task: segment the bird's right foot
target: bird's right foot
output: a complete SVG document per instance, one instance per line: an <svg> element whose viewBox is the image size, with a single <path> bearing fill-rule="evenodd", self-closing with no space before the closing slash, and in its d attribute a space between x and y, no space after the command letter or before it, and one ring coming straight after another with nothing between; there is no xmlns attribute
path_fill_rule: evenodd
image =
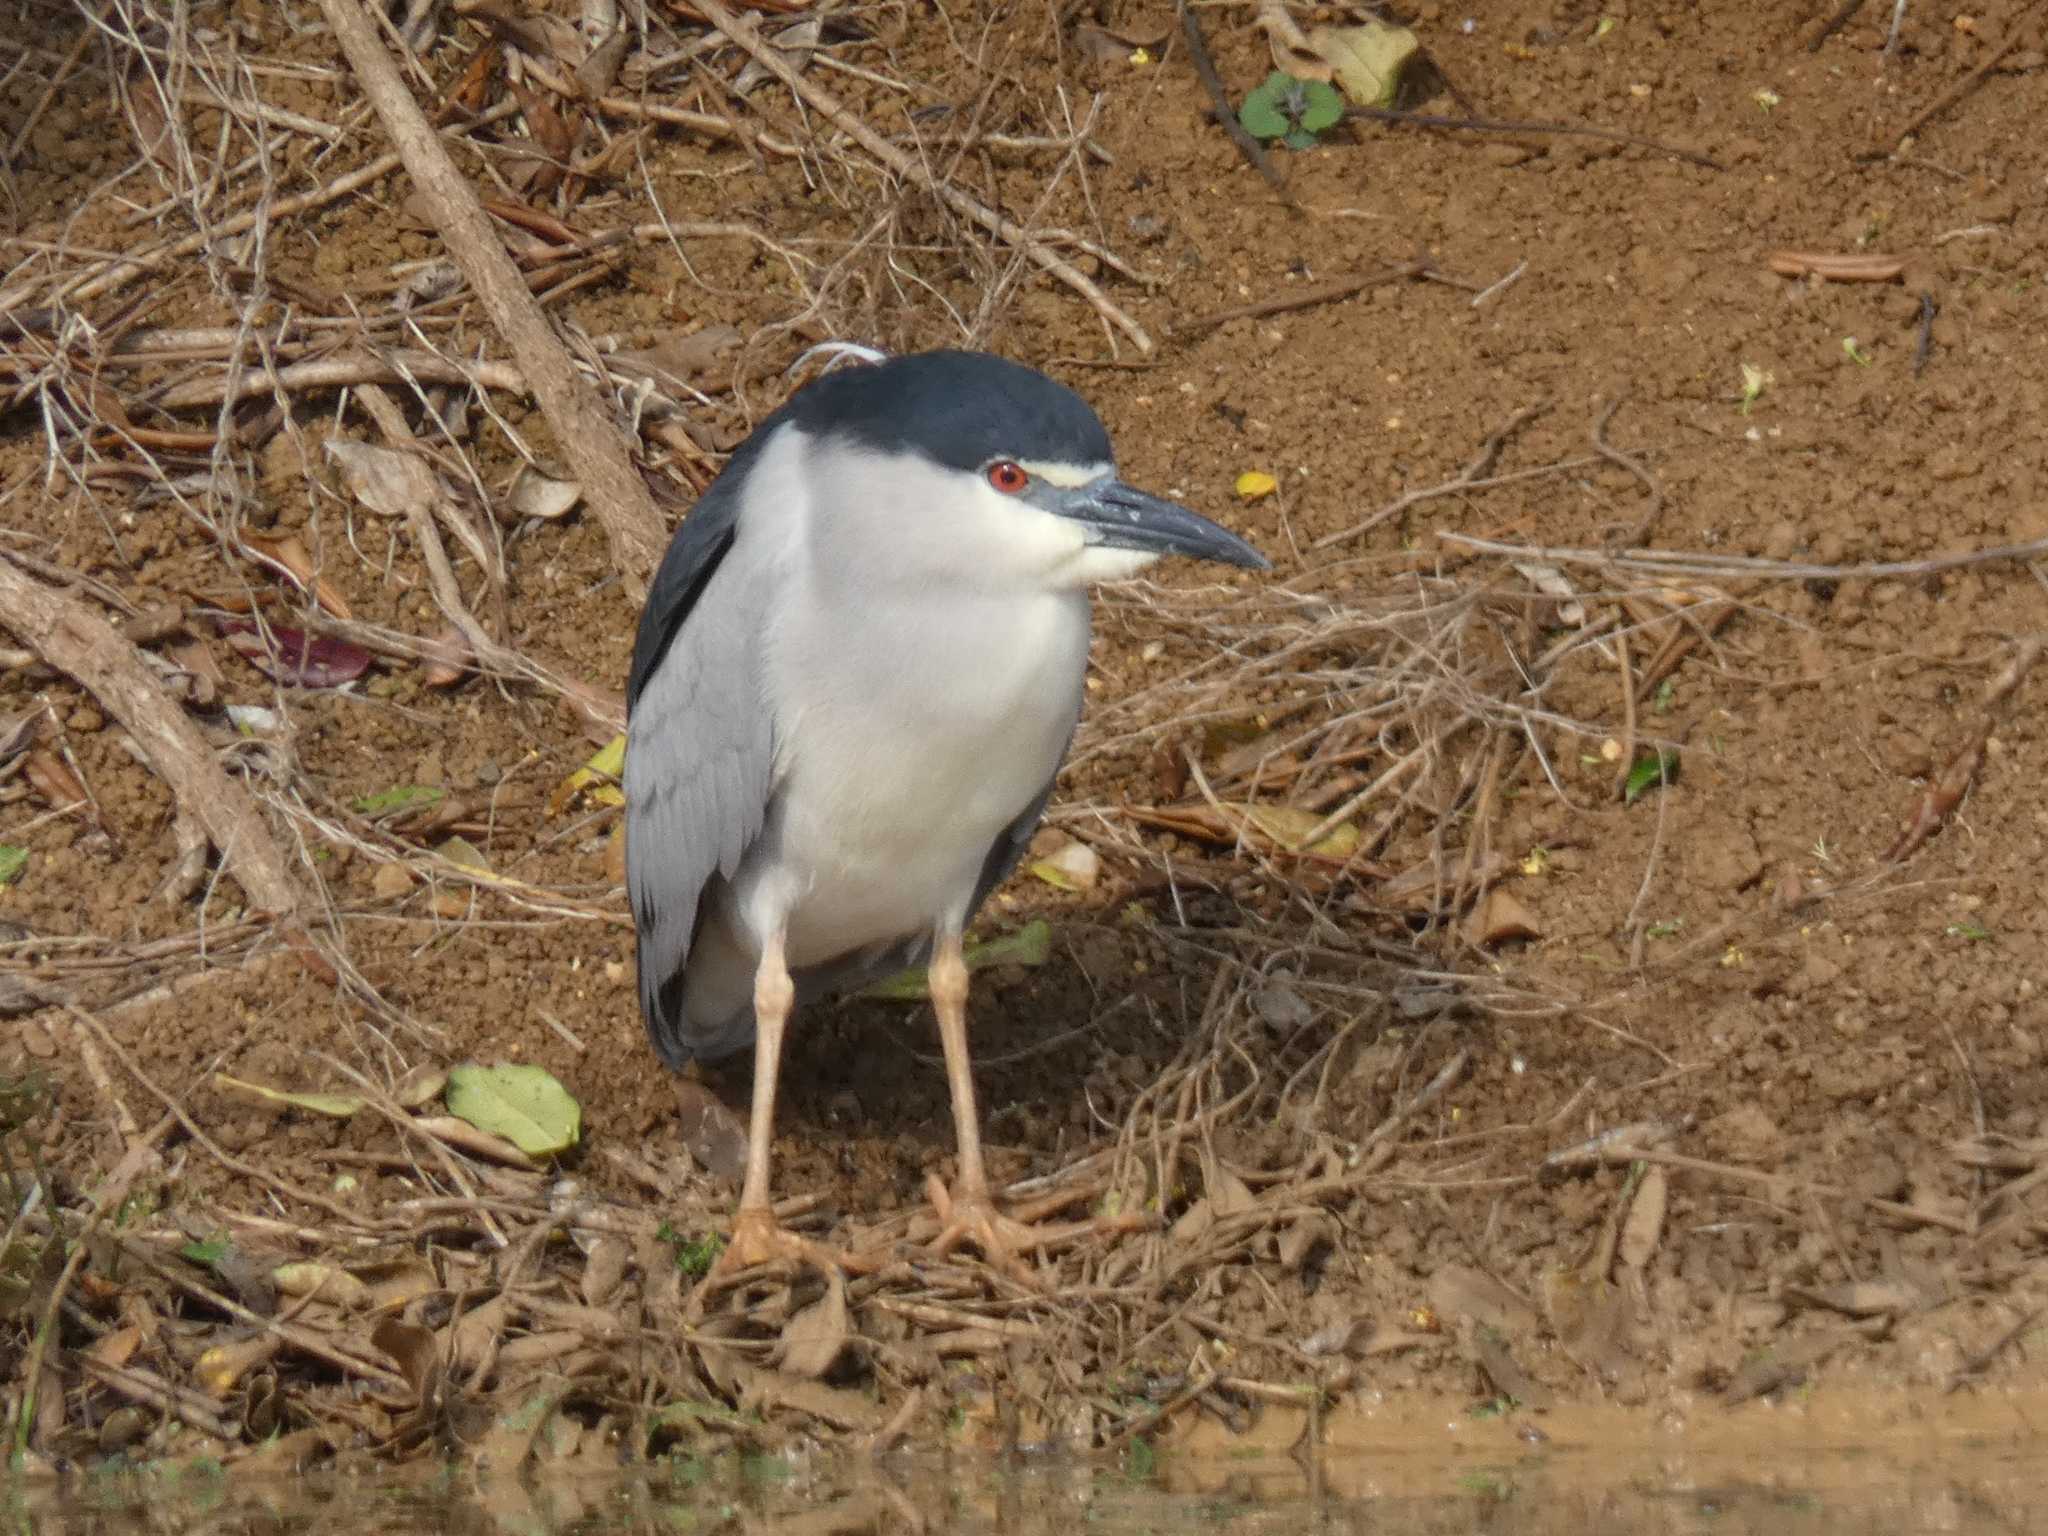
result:
<svg viewBox="0 0 2048 1536"><path fill-rule="evenodd" d="M767 1264L785 1262L853 1274L866 1274L879 1266L881 1260L819 1243L789 1231L778 1222L771 1208L741 1208L736 1217L731 1237L712 1265L699 1290L705 1295L730 1288L743 1273Z"/></svg>

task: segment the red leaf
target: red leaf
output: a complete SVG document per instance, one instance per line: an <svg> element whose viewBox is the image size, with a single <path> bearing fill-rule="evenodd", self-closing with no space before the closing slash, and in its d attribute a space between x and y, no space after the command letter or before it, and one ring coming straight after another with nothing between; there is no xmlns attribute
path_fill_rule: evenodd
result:
<svg viewBox="0 0 2048 1536"><path fill-rule="evenodd" d="M235 650L272 680L289 685L314 689L339 687L360 677L367 671L374 660L370 652L348 642L273 624L266 631L247 621L225 618L218 621L223 635Z"/></svg>

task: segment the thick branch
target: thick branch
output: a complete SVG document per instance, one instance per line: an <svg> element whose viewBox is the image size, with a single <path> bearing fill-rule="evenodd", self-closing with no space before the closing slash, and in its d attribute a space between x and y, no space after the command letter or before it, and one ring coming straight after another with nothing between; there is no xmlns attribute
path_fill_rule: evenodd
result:
<svg viewBox="0 0 2048 1536"><path fill-rule="evenodd" d="M0 611L7 625L52 667L80 682L126 728L149 763L172 790L180 812L196 817L252 906L292 923L304 905L301 894L252 797L222 769L200 732L164 692L133 646L78 598L43 585L0 554Z"/></svg>
<svg viewBox="0 0 2048 1536"><path fill-rule="evenodd" d="M360 0L320 0L323 9L358 80L392 138L443 239L532 388L591 507L607 530L615 565L636 597L642 594L666 543L663 521L619 431L553 331L480 204L402 80Z"/></svg>

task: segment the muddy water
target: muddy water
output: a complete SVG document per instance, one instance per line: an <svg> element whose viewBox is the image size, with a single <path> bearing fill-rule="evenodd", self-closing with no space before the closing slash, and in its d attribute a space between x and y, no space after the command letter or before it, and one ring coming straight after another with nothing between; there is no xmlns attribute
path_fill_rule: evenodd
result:
<svg viewBox="0 0 2048 1536"><path fill-rule="evenodd" d="M1291 1455L1280 1442L1303 1425L1271 1414L1248 1436L1201 1421L1111 1458L906 1454L878 1460L792 1456L676 1458L628 1473L481 1478L448 1468L256 1479L205 1461L73 1473L56 1481L0 1483L0 1536L201 1531L224 1536L327 1531L605 1536L707 1531L829 1533L955 1531L1027 1536L1163 1532L1493 1532L1597 1536L1605 1532L1795 1533L1799 1536L1878 1536L1892 1532L2048 1532L2048 1393L1814 1401L1669 1411L1649 1425L1641 1411L1491 1416L1460 1409L1361 1408L1319 1424L1325 1447L1317 1456Z"/></svg>

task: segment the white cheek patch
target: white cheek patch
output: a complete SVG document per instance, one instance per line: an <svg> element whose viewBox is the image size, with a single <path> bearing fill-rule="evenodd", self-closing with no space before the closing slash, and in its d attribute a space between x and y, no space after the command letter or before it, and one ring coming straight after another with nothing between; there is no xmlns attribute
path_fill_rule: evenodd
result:
<svg viewBox="0 0 2048 1536"><path fill-rule="evenodd" d="M1114 466L1108 463L1080 464L1057 461L1019 461L1019 466L1035 479L1062 490L1077 489L1114 474Z"/></svg>
<svg viewBox="0 0 2048 1536"><path fill-rule="evenodd" d="M1148 551L1124 549L1096 545L1087 547L1078 554L1070 568L1078 582L1084 584L1116 582L1130 579L1151 566L1160 558L1158 554Z"/></svg>

